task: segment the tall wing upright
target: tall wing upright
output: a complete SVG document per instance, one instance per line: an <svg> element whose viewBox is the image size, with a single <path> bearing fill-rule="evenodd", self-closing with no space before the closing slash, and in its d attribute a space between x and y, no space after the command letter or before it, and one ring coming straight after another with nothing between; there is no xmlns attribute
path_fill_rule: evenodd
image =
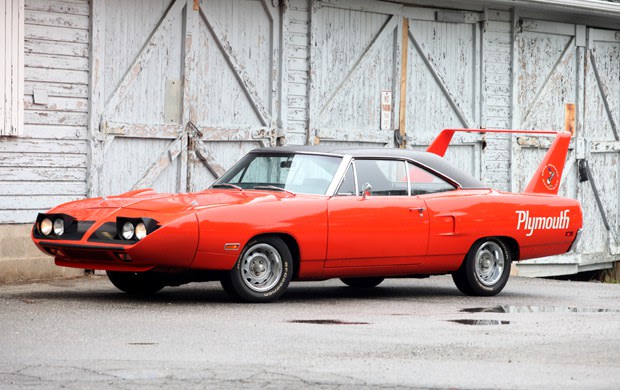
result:
<svg viewBox="0 0 620 390"><path fill-rule="evenodd" d="M426 151L443 157L455 132L501 133L543 134L554 135L555 139L525 189L523 193L533 193L557 195L571 138L571 133L563 131L541 130L515 130L493 129L471 129L454 128L442 130L429 146Z"/></svg>

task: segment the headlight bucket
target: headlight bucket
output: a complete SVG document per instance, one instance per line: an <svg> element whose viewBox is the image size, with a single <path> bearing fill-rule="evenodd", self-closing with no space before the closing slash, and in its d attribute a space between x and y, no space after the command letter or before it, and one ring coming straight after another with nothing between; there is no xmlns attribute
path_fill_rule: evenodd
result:
<svg viewBox="0 0 620 390"><path fill-rule="evenodd" d="M39 238L66 239L75 239L75 235L79 234L78 229L78 221L72 216L65 214L47 214L39 213L36 220L34 230L34 237Z"/></svg>
<svg viewBox="0 0 620 390"><path fill-rule="evenodd" d="M137 218L117 217L116 224L117 238L126 241L139 241L148 235L159 228L158 222L156 220L149 218Z"/></svg>

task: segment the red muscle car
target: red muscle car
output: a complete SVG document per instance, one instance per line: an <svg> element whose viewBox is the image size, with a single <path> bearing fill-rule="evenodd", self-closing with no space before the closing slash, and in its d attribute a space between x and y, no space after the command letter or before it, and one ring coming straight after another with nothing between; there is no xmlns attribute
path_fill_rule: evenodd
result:
<svg viewBox="0 0 620 390"><path fill-rule="evenodd" d="M371 288L391 277L419 277L450 273L459 291L471 295L495 295L503 289L509 277L511 262L564 253L573 248L581 235L582 217L578 201L557 196L570 138L567 132L531 131L525 133L554 134L555 140L523 193L516 194L497 191L448 163L443 156L455 131L500 132L518 132L502 130L445 129L424 152L399 149L350 149L338 147L293 146L255 149L244 157L208 189L194 193L162 194L150 189L141 189L114 196L68 202L38 216L32 230L32 240L45 253L54 257L58 266L105 270L111 282L122 291L139 294L154 293L165 287L196 281L219 280L227 293L239 300L249 302L266 302L279 298L292 280L320 280L339 278L350 287Z"/></svg>

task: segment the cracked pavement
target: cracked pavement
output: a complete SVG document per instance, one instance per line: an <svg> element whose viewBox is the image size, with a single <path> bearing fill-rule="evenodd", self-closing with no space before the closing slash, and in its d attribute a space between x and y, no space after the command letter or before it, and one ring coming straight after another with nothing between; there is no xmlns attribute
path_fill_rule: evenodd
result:
<svg viewBox="0 0 620 390"><path fill-rule="evenodd" d="M272 304L241 304L231 301L216 283L193 284L165 290L151 297L135 297L119 292L103 277L0 286L0 389L49 388L87 389L236 388L281 389L286 388L349 389L372 388L464 388L481 389L504 388L520 389L531 388L589 388L612 389L620 386L620 285L519 278L511 278L504 292L496 297L465 297L457 291L448 275L421 280L389 279L374 289L361 291L348 288L338 281L293 283L282 299ZM463 309L509 307L506 311L467 312Z"/></svg>

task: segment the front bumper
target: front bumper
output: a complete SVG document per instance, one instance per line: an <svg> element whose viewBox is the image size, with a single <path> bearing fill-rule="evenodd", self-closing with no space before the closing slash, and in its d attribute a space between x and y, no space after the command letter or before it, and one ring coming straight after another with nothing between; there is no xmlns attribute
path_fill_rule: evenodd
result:
<svg viewBox="0 0 620 390"><path fill-rule="evenodd" d="M117 271L140 272L146 271L154 268L154 265L145 265L132 263L132 259L123 246L103 246L63 243L47 241L42 240L36 243L40 250L54 257L56 265L75 268L95 269Z"/></svg>

